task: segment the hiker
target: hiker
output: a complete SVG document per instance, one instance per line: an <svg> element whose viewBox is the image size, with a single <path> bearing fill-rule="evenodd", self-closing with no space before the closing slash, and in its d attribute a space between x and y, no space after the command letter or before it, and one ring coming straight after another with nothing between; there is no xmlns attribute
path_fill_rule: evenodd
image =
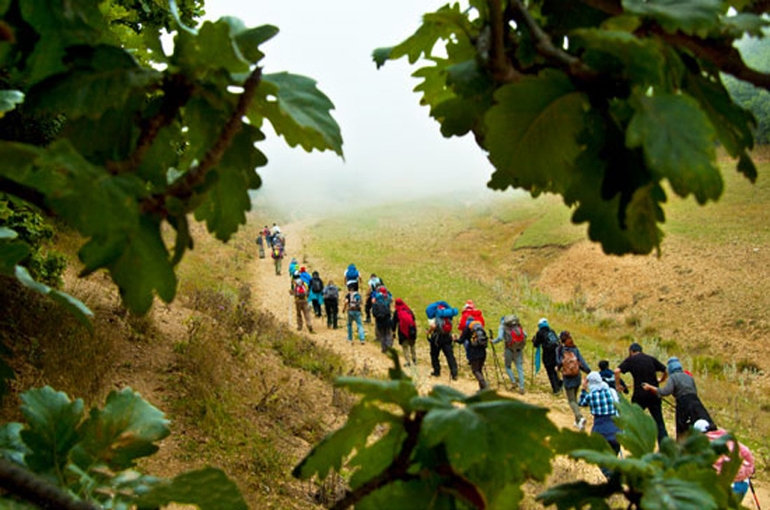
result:
<svg viewBox="0 0 770 510"><path fill-rule="evenodd" d="M313 271L309 285L309 299L316 317L322 317L323 291L324 289L324 284L317 271Z"/></svg>
<svg viewBox="0 0 770 510"><path fill-rule="evenodd" d="M347 340L352 343L353 335L352 326L354 322L357 326L359 340L362 345L365 343L365 335L363 325L361 319L361 312L362 300L360 295L353 284L352 284L347 287L348 292L347 292L343 306L343 313L347 312Z"/></svg>
<svg viewBox="0 0 770 510"><path fill-rule="evenodd" d="M665 366L654 357L643 353L641 345L635 342L629 346L629 355L615 370L616 391L620 391L620 374L631 372L633 379L633 392L631 402L639 405L642 409L646 409L655 420L658 430L658 445L663 438L668 436L666 429L661 407L661 401L653 392L646 390L641 386L645 383L656 388L665 381L668 375ZM662 378L658 380L657 373L662 372Z"/></svg>
<svg viewBox="0 0 770 510"><path fill-rule="evenodd" d="M256 237L256 242L258 246L258 254L260 259L264 259L265 257L265 253L264 244L265 242L263 238L262 232L259 232L257 238Z"/></svg>
<svg viewBox="0 0 770 510"><path fill-rule="evenodd" d="M276 275L280 275L282 266L282 260L284 256L284 252L282 243L278 240L274 240L272 243L271 256L274 261Z"/></svg>
<svg viewBox="0 0 770 510"><path fill-rule="evenodd" d="M619 429L612 419L618 414L615 404L618 400L618 395L615 390L606 383L599 372L590 372L582 384L582 389L578 403L582 407L588 407L593 417L593 424L591 432L603 436L610 445L616 455L620 452L620 445L616 437ZM608 480L612 476L612 471L604 467L599 468Z"/></svg>
<svg viewBox="0 0 770 510"><path fill-rule="evenodd" d="M474 302L471 300L467 300L463 307L458 324L458 330L461 334L466 326L469 319L480 321L483 327L485 327L485 322L482 311L476 308Z"/></svg>
<svg viewBox="0 0 770 510"><path fill-rule="evenodd" d="M294 296L294 302L296 311L297 323L297 330L301 332L303 325L303 316L309 333L313 333L311 318L308 302L308 288L307 283L303 280L297 271L294 278L293 278L290 290L290 294Z"/></svg>
<svg viewBox="0 0 770 510"><path fill-rule="evenodd" d="M374 294L372 298L371 310L375 320L375 337L379 342L383 353L387 352L393 345L393 334L391 320L391 311L390 306L393 300L392 295L384 285L381 285Z"/></svg>
<svg viewBox="0 0 770 510"><path fill-rule="evenodd" d="M299 271L299 275L302 280L309 286L312 279L311 275L307 270L305 266L300 266Z"/></svg>
<svg viewBox="0 0 770 510"><path fill-rule="evenodd" d="M292 257L289 264L288 268L288 272L290 277L293 278L295 273L299 270L299 266L298 262L296 258Z"/></svg>
<svg viewBox="0 0 770 510"><path fill-rule="evenodd" d="M736 496L737 501L739 505L750 488L750 479L753 475L755 471L755 464L753 455L750 449L740 442L735 441L727 441L727 448L732 453L737 442L739 450L739 454L742 459L741 465L733 480L732 486L732 490ZM693 429L705 434L711 442L729 433L725 430L717 427L710 420L700 419L693 424ZM717 473L720 473L724 462L729 461L728 455L723 454L718 457L713 466Z"/></svg>
<svg viewBox="0 0 770 510"><path fill-rule="evenodd" d="M458 372L457 364L452 347L453 343L451 318L458 313L457 309L452 307L444 301L438 301L429 305L426 309L426 314L429 320L428 324L427 335L430 346L430 355L432 368L431 377L440 377L441 367L439 357L439 353L443 353L447 362L452 380L457 380Z"/></svg>
<svg viewBox="0 0 770 510"><path fill-rule="evenodd" d="M578 402L578 391L582 384L581 370L587 374L592 371L575 344L570 332L565 330L560 333L559 337L561 344L556 351L556 364L559 368L561 372L564 390L567 397L568 403L575 417L575 427L579 430L584 430L586 421L581 412Z"/></svg>
<svg viewBox="0 0 770 510"><path fill-rule="evenodd" d="M271 234L273 239L273 243L280 242L285 250L286 239L280 228L274 223L271 230Z"/></svg>
<svg viewBox="0 0 770 510"><path fill-rule="evenodd" d="M359 272L355 265L351 263L347 268L344 273L344 279L346 288L353 288L357 293L359 290L359 285L361 281L361 277Z"/></svg>
<svg viewBox="0 0 770 510"><path fill-rule="evenodd" d="M272 249L273 240L272 235L268 226L266 225L265 225L262 231L262 235L269 248Z"/></svg>
<svg viewBox="0 0 770 510"><path fill-rule="evenodd" d="M483 390L489 386L485 379L483 371L486 358L486 351L488 342L488 338L484 329L484 325L480 321L472 319L468 320L461 334L456 342L464 345L466 353L466 357L471 368L472 373L479 383L479 390Z"/></svg>
<svg viewBox="0 0 770 510"><path fill-rule="evenodd" d="M659 388L646 383L642 383L642 389L652 393L662 398L673 394L676 403L675 414L675 424L677 441L685 439L689 433L690 429L697 420L704 419L713 424L713 420L699 398L694 378L684 371L681 363L677 357L670 357L666 363L668 377L664 386Z"/></svg>
<svg viewBox="0 0 770 510"><path fill-rule="evenodd" d="M413 312L400 297L395 299L395 309L392 318L392 324L393 332L397 335L398 341L402 348L405 362L404 366L409 368L412 364L417 365L415 345L417 334L416 320Z"/></svg>
<svg viewBox="0 0 770 510"><path fill-rule="evenodd" d="M560 394L563 383L556 370L556 349L559 345L558 335L550 328L547 318L542 318L537 322L538 330L534 337L532 342L534 347L539 350L542 346L542 360L546 370L554 396Z"/></svg>
<svg viewBox="0 0 770 510"><path fill-rule="evenodd" d="M335 285L333 280L329 280L323 291L323 300L327 321L327 328L338 329L338 314L339 290L337 286Z"/></svg>
<svg viewBox="0 0 770 510"><path fill-rule="evenodd" d="M600 360L598 364L599 368L599 373L603 381L606 382L613 390L615 387L615 375L613 370L609 368L609 360ZM625 394L628 394L629 390L624 380L620 378L620 391Z"/></svg>
<svg viewBox="0 0 770 510"><path fill-rule="evenodd" d="M521 395L525 393L525 376L523 363L523 351L526 344L526 333L521 326L520 321L517 315L512 314L501 317L497 336L492 342L494 345L504 340L504 359L505 369L511 382L514 387L518 387L518 391ZM515 364L518 380L518 382L514 376L511 364Z"/></svg>
<svg viewBox="0 0 770 510"><path fill-rule="evenodd" d="M383 282L376 274L372 273L367 283L367 301L365 307L365 322L370 324L371 320L371 310L373 303L372 299L379 288L379 287L383 285Z"/></svg>

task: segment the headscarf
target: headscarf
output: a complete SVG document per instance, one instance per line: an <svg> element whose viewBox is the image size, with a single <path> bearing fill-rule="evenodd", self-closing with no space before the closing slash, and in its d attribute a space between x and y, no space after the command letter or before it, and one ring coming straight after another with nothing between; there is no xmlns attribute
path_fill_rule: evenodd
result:
<svg viewBox="0 0 770 510"><path fill-rule="evenodd" d="M545 318L541 318L538 322L538 328L540 329L549 327L548 320Z"/></svg>
<svg viewBox="0 0 770 510"><path fill-rule="evenodd" d="M602 379L600 373L593 371L588 374L586 378L589 390L590 391L596 391L609 386Z"/></svg>
<svg viewBox="0 0 770 510"><path fill-rule="evenodd" d="M683 371L683 367L681 363L677 357L670 357L667 362L667 370L669 374Z"/></svg>

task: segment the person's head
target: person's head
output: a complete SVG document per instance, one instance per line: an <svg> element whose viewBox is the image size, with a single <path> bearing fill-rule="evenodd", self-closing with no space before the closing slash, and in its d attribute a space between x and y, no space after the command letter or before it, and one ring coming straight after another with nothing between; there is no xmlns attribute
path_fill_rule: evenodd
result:
<svg viewBox="0 0 770 510"><path fill-rule="evenodd" d="M605 370L609 369L609 364L608 360L600 360L598 365L600 370Z"/></svg>
<svg viewBox="0 0 770 510"><path fill-rule="evenodd" d="M374 273L372 273L370 277L372 279L378 278L377 277L375 273Z"/></svg>
<svg viewBox="0 0 770 510"><path fill-rule="evenodd" d="M396 298L395 301L395 305L398 306L404 306L404 300L403 302L402 298Z"/></svg>
<svg viewBox="0 0 770 510"><path fill-rule="evenodd" d="M588 386L589 391L594 391L602 388L604 383L601 376L598 372L593 371L588 374L586 378Z"/></svg>
<svg viewBox="0 0 770 510"><path fill-rule="evenodd" d="M716 426L708 420L704 419L700 419L695 421L692 428L702 433L710 431L716 430Z"/></svg>
<svg viewBox="0 0 770 510"><path fill-rule="evenodd" d="M538 327L539 329L548 328L549 326L548 320L545 318L541 318L538 322Z"/></svg>
<svg viewBox="0 0 770 510"><path fill-rule="evenodd" d="M569 340L573 340L570 332L566 330L564 330L559 334L559 338L561 342L566 344Z"/></svg>
<svg viewBox="0 0 770 510"><path fill-rule="evenodd" d="M378 290L378 291L383 297L387 297L388 295L388 291L385 286L380 286Z"/></svg>
<svg viewBox="0 0 770 510"><path fill-rule="evenodd" d="M319 272L317 271L313 271L312 274L313 277L319 277Z"/></svg>
<svg viewBox="0 0 770 510"><path fill-rule="evenodd" d="M306 272L306 270L305 266L301 266L300 268L300 272Z"/></svg>
<svg viewBox="0 0 770 510"><path fill-rule="evenodd" d="M677 357L670 357L667 361L667 370L669 374L683 371L683 367L680 361Z"/></svg>
<svg viewBox="0 0 770 510"><path fill-rule="evenodd" d="M464 310L473 309L475 308L474 302L471 300L467 300L464 305L463 308Z"/></svg>
<svg viewBox="0 0 770 510"><path fill-rule="evenodd" d="M642 352L642 347L639 343L635 342L629 346L629 354L634 355Z"/></svg>
<svg viewBox="0 0 770 510"><path fill-rule="evenodd" d="M328 280L327 285L331 286L335 285L334 281L332 280Z"/></svg>

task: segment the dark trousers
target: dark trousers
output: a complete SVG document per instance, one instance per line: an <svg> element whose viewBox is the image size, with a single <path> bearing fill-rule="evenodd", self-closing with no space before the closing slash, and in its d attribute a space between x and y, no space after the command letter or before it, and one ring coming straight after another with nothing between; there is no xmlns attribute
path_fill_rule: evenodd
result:
<svg viewBox="0 0 770 510"><path fill-rule="evenodd" d="M485 358L470 360L469 363L472 373L477 380L479 384L479 388L483 390L488 387L488 384L484 377L483 371L485 362Z"/></svg>
<svg viewBox="0 0 770 510"><path fill-rule="evenodd" d="M453 352L451 340L448 343L432 341L430 343L430 353L431 363L433 370L433 374L440 375L441 369L439 358L439 353L443 352L449 367L450 373L453 378L457 377L458 371L456 360Z"/></svg>
<svg viewBox="0 0 770 510"><path fill-rule="evenodd" d="M327 323L327 327L330 327L334 329L338 329L338 299L334 298L328 298L324 300L324 305L326 313Z"/></svg>
<svg viewBox="0 0 770 510"><path fill-rule="evenodd" d="M321 317L322 315L321 303L320 299L312 299L311 302L316 317Z"/></svg>
<svg viewBox="0 0 770 510"><path fill-rule="evenodd" d="M546 370L553 393L557 393L561 392L562 386L562 381L556 369L556 365L544 362L544 366Z"/></svg>
<svg viewBox="0 0 770 510"><path fill-rule="evenodd" d="M371 311L373 303L372 302L372 294L371 292L367 294L367 297L365 305L365 320L368 322L372 321L371 320Z"/></svg>
<svg viewBox="0 0 770 510"><path fill-rule="evenodd" d="M658 443L660 446L660 442L664 437L668 437L662 412L662 406L661 399L654 395L653 398L645 398L636 400L632 398L632 402L638 405L643 409L647 409L655 421L658 429Z"/></svg>

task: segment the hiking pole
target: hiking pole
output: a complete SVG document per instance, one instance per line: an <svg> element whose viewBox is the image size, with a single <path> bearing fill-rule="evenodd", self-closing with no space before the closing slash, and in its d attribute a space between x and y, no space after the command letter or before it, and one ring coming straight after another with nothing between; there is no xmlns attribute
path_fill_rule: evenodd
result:
<svg viewBox="0 0 770 510"><path fill-rule="evenodd" d="M752 493L752 494L757 510L761 510L760 504L755 490L752 481L750 477L746 480L748 480L749 487Z"/></svg>
<svg viewBox="0 0 770 510"><path fill-rule="evenodd" d="M496 352L495 345L493 342L489 342L492 348L494 363L496 368L496 372L498 383L498 388L503 387L502 377L502 373L498 358Z"/></svg>

